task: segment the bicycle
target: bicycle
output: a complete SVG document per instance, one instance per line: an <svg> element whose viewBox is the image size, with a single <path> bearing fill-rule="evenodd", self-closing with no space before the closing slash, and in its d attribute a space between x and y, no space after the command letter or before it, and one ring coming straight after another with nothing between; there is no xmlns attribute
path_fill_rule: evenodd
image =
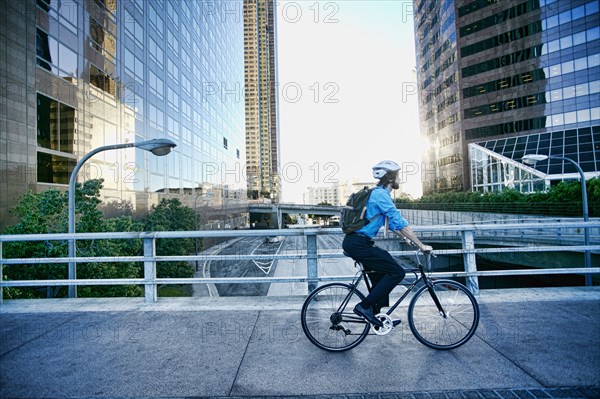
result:
<svg viewBox="0 0 600 399"><path fill-rule="evenodd" d="M383 327L374 326L353 312L354 306L366 297L357 287L363 280L370 291L370 285L367 275L372 272L365 271L361 262L354 260L355 266L360 269L350 284L338 282L327 284L319 287L309 294L303 305L301 312L302 329L309 340L318 347L328 351L339 352L348 350L357 346L369 335L386 335L394 329L395 324L390 315L412 291L416 289L408 307L408 323L415 338L427 347L440 350L454 349L468 342L476 331L479 321L479 306L473 294L461 283L451 280L434 280L430 275L432 253L424 254L418 249L415 254L417 267L405 269L407 275L411 273L415 275L415 282L399 284L406 287L406 292L384 313L380 313L375 316L383 323ZM426 257L425 267L421 262L421 255Z"/></svg>

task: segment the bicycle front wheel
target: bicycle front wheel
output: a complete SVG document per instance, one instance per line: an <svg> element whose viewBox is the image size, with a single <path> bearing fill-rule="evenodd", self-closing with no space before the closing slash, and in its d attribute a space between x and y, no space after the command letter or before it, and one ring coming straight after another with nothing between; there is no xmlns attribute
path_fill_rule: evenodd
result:
<svg viewBox="0 0 600 399"><path fill-rule="evenodd" d="M311 342L318 347L325 350L337 352L348 350L355 347L363 341L368 333L370 326L364 319L354 314L353 310L355 305L364 299L364 295L350 285L342 283L330 283L322 286L313 291L304 302L301 313L301 322L304 333Z"/></svg>
<svg viewBox="0 0 600 399"><path fill-rule="evenodd" d="M479 321L479 309L476 299L464 285L451 280L438 280L432 282L432 287L424 286L417 291L410 303L408 311L408 322L414 336L422 343L430 348L444 350L457 348L465 343L475 334ZM434 298L438 299L439 306Z"/></svg>

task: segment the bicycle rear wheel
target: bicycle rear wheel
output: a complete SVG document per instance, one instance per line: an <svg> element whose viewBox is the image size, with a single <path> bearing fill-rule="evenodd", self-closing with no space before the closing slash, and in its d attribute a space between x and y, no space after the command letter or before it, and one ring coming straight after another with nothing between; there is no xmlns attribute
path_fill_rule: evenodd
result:
<svg viewBox="0 0 600 399"><path fill-rule="evenodd" d="M313 291L304 302L301 313L301 322L304 333L311 342L318 347L325 350L337 352L348 350L355 347L363 341L368 333L370 326L364 319L354 314L353 310L355 305L364 299L364 295L357 290L352 291L352 286L344 283L331 283L320 287Z"/></svg>
<svg viewBox="0 0 600 399"><path fill-rule="evenodd" d="M444 350L457 348L465 343L475 334L479 321L479 309L476 299L464 285L451 280L438 280L433 282L432 293L426 285L418 290L411 301L408 310L408 322L414 336L422 343L430 348ZM434 301L433 294L439 301L442 311L440 311Z"/></svg>

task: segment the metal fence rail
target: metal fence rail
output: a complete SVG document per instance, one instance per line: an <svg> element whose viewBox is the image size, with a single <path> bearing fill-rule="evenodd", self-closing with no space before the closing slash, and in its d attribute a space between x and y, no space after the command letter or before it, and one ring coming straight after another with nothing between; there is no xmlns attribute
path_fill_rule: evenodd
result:
<svg viewBox="0 0 600 399"><path fill-rule="evenodd" d="M341 249L318 251L317 235L342 235L341 229L308 228L304 229L201 231L118 233L39 234L31 235L0 235L0 303L3 299L3 288L8 287L111 285L143 285L146 303L156 302L158 284L278 283L307 282L309 290L315 289L319 281L348 280L354 276L319 276L318 263L319 259L345 258ZM414 226L414 231L430 242L437 240L446 240L450 237L461 243L461 248L435 251L440 255L462 254L465 267L464 272L432 273L435 277L466 277L469 289L477 295L479 288L478 277L487 276L560 274L584 274L588 275L600 273L600 265L530 270L477 271L476 255L486 253L535 252L600 252L600 219L587 222L579 221L555 222L421 226ZM205 238L209 237L230 238L245 236L255 236L262 237L267 236L303 236L306 240L306 250L268 255L248 254L225 255L213 254L204 254L181 256L158 256L155 251L157 238ZM156 278L156 262L181 261L206 261L275 260L279 259L307 260L307 276L273 277L191 278ZM143 256L24 258L5 259L3 252L3 243L43 241L66 241L70 239L81 240L122 239L127 240L138 239L143 241ZM144 277L132 279L71 279L10 281L4 279L3 266L8 265L45 264L66 264L70 262L89 263L118 262L139 262L144 264ZM522 241L518 246L486 248L476 248L477 238L489 239L491 235L497 239L497 246L506 241L514 245L515 241ZM587 228L590 234L590 245L583 245L583 232ZM394 256L413 255L414 251L390 251ZM554 242L549 244L550 237Z"/></svg>

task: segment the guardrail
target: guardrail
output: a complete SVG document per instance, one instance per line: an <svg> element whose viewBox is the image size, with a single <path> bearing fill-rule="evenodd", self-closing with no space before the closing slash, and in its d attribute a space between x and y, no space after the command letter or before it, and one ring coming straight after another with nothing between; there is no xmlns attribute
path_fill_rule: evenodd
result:
<svg viewBox="0 0 600 399"><path fill-rule="evenodd" d="M319 276L318 263L319 259L344 258L341 248L335 251L318 251L317 235L342 235L340 228L308 228L304 229L200 231L121 233L37 234L29 235L0 235L0 302L3 302L3 287L110 285L144 285L145 302L151 303L158 301L157 287L164 284L237 283L278 283L307 282L309 291L313 290L320 281L347 280L355 276ZM486 253L535 252L600 252L600 220L586 222L580 221L553 223L521 223L432 226L413 226L414 231L427 241L435 241L437 237L454 237L462 243L462 248L435 251L440 255L463 254L465 272L432 272L433 277L466 277L468 288L476 295L479 290L478 277L483 276L555 274L583 274L588 275L600 273L598 266L526 270L478 271L475 254ZM156 278L156 262L171 261L199 261L222 260L232 261L247 260L275 260L280 259L305 259L307 263L307 276L295 277L170 278ZM209 237L230 238L244 236L261 236L305 236L307 250L268 255L248 254L222 255L216 254L204 254L181 256L160 256L156 254L156 240L163 238L205 238ZM66 241L70 239L82 240L125 239L141 239L143 243L143 255L137 256L26 258L4 258L2 249L3 243L37 241ZM69 262L90 263L115 262L141 262L144 266L144 277L129 279L67 279L45 280L4 280L3 267L7 265L36 264L68 264ZM514 243L516 237L521 239L523 245L511 247L475 248L476 237L485 237L496 236L499 246L507 237ZM535 238L539 238L541 231L556 238L556 244L548 246L547 237L544 245L537 244ZM590 232L590 245L581 245L585 228ZM390 251L393 256L412 255L415 251ZM570 245L560 245L566 234L569 238ZM524 232L533 232L529 236ZM516 233L506 234L511 231Z"/></svg>

